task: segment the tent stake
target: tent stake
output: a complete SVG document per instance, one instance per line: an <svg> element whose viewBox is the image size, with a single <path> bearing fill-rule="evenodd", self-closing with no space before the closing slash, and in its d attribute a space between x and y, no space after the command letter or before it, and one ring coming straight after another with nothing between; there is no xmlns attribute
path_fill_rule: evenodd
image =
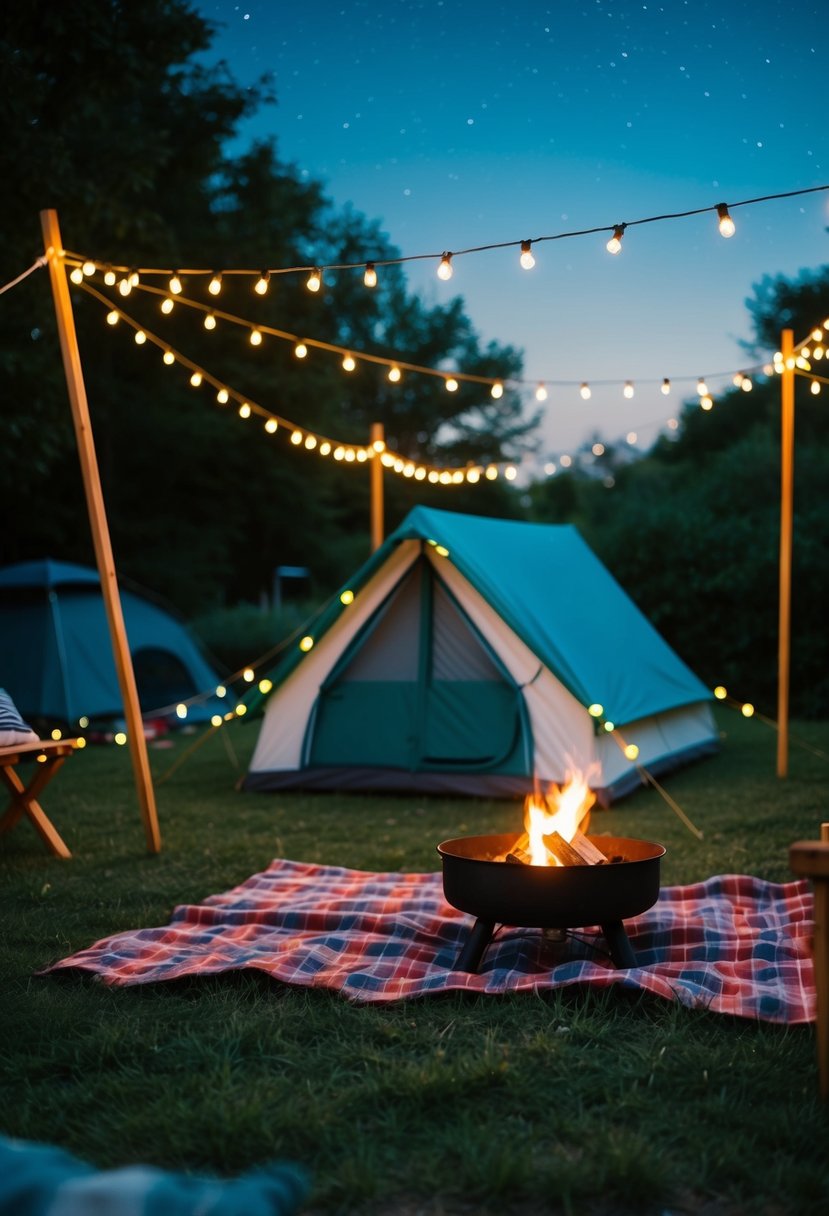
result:
<svg viewBox="0 0 829 1216"><path fill-rule="evenodd" d="M157 854L161 847L160 834L148 755L131 656L127 640L101 484L63 255L57 212L50 209L39 213L55 308L63 363L79 454L91 531L112 644L116 670L123 700L137 793L149 851Z"/></svg>
<svg viewBox="0 0 829 1216"><path fill-rule="evenodd" d="M777 776L784 779L788 774L788 736L790 661L790 627L793 509L794 415L793 330L784 328L781 335L781 351L784 367L781 377L781 502L779 574L778 687L778 707Z"/></svg>

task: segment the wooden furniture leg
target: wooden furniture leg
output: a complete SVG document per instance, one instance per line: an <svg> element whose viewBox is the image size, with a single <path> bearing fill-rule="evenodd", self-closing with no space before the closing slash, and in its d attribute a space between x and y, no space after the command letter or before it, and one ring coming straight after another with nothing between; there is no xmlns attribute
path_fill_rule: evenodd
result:
<svg viewBox="0 0 829 1216"><path fill-rule="evenodd" d="M43 790L54 777L75 748L71 742L28 744L13 748L0 749L0 777L11 794L10 804L0 820L0 835L11 830L25 814L31 821L41 839L53 855L66 859L72 856L70 851L38 801ZM34 770L30 780L26 783L19 775L17 768L23 759L35 760Z"/></svg>
<svg viewBox="0 0 829 1216"><path fill-rule="evenodd" d="M829 1100L829 821L821 824L820 841L800 841L791 845L789 856L791 870L799 876L811 878L814 886L815 922L813 948L815 980L817 997L817 1016L816 1031L820 1093L823 1100Z"/></svg>

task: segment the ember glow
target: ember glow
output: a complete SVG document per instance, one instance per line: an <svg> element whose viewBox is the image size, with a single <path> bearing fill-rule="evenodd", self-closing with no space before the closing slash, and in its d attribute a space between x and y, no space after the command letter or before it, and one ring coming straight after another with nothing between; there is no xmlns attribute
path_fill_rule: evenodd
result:
<svg viewBox="0 0 829 1216"><path fill-rule="evenodd" d="M525 801L524 820L528 841L526 848L532 865L549 866L562 864L547 847L544 838L555 832L566 841L571 841L577 831L586 829L590 811L595 801L595 794L590 790L585 774L568 774L568 779L564 786L551 785L545 796L529 795Z"/></svg>

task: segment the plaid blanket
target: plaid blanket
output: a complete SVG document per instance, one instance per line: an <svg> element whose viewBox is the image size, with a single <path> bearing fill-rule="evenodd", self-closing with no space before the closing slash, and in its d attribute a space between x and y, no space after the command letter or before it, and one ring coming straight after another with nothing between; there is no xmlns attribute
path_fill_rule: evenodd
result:
<svg viewBox="0 0 829 1216"><path fill-rule="evenodd" d="M256 968L287 984L333 989L358 1002L385 1002L456 990L492 994L584 984L642 989L684 1004L748 1018L787 1023L814 1021L816 1000L811 950L813 898L806 880L777 885L746 875L722 875L697 884L663 888L654 907L625 923L639 965L618 971L607 956L598 926L573 934L562 954L553 957L539 930L502 927L485 953L478 975L454 971L452 966L474 920L445 903L440 873L372 873L277 859L270 866L233 889L197 904L176 907L169 925L116 934L49 967L47 973L80 968L116 985L141 984Z"/></svg>

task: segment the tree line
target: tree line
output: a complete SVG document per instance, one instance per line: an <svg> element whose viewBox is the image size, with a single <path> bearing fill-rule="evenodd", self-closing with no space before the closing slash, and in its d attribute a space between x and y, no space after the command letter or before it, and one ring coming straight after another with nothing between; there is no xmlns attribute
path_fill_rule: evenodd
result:
<svg viewBox="0 0 829 1216"><path fill-rule="evenodd" d="M256 142L237 154L226 150L243 117L274 100L268 80L244 89L222 65L204 66L214 29L186 0L76 0L71 5L9 0L0 19L2 157L7 188L0 194L0 282L9 282L42 251L38 212L55 207L67 248L121 265L255 267L382 261L400 256L378 220L333 205L322 182L310 181L281 159L275 139ZM369 478L262 436L261 424L242 423L125 332L105 333L104 309L83 292L72 299L113 542L121 574L163 596L188 617L260 601L278 564L309 567L312 593L322 598L343 582L368 553ZM500 480L451 492L393 477L385 478L389 529L418 501L475 513L576 524L629 593L700 676L774 711L779 480L779 384L726 393L709 416L688 404L675 434L632 462L610 446L597 461L584 455L572 470L516 491ZM297 361L289 344L269 342L256 353L229 324L206 333L201 316L178 306L162 322L167 340L253 400L311 430L365 444L372 421L383 422L389 445L413 460L442 464L504 462L534 448L538 420L509 389L495 402L485 387L464 383L452 394L431 377L411 376L395 387L368 364L345 376L333 355ZM1 297L0 326L3 563L46 555L89 564L93 558L47 274L40 270ZM402 266L389 266L370 291L355 272L329 275L316 296L288 275L261 299L252 295L250 280L226 277L218 307L234 315L256 316L264 325L412 363L507 379L521 376L522 351L480 340L459 298L429 306L410 291ZM823 503L829 460L825 397L814 397L798 385L792 700L797 713L822 714L829 710L829 679L820 589L829 583L829 548ZM750 352L765 357L787 324L799 339L829 314L829 267L795 279L763 278L748 303ZM149 330L161 331L158 299L136 291L120 303ZM191 282L186 292L207 302L206 282Z"/></svg>

